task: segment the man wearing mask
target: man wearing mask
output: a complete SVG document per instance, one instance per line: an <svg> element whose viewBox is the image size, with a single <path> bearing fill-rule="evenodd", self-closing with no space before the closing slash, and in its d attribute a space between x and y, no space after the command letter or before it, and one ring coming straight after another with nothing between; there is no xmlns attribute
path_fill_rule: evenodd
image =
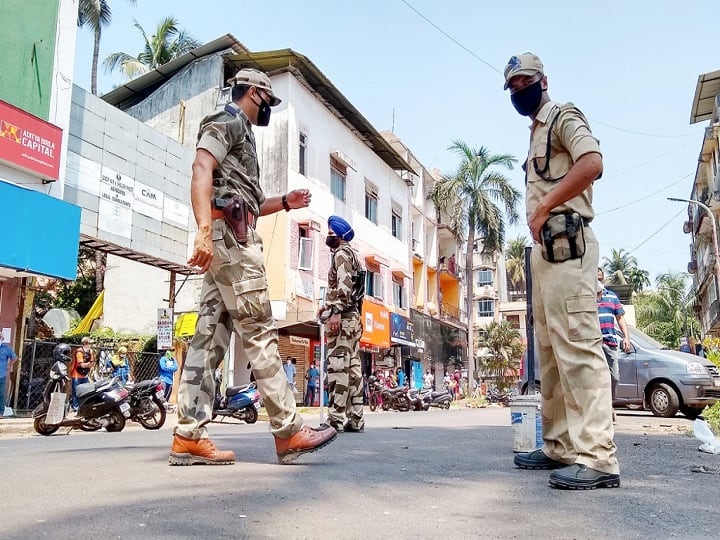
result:
<svg viewBox="0 0 720 540"><path fill-rule="evenodd" d="M159 377L162 381L164 385L164 396L166 401L169 402L173 387L174 375L178 368L178 364L173 355L173 349L168 349L163 356L160 357L159 366Z"/></svg>
<svg viewBox="0 0 720 540"><path fill-rule="evenodd" d="M326 243L333 253L328 274L328 287L326 301L319 311L319 318L325 322L328 339L328 389L329 401L328 424L339 431L360 433L364 431L363 406L363 385L359 349L359 343L362 333L360 317L362 299L357 297L357 280L364 278L364 270L357 255L348 242L354 238L354 231L348 222L339 216L331 216L328 220L328 234ZM343 424L346 416L348 421Z"/></svg>
<svg viewBox="0 0 720 540"><path fill-rule="evenodd" d="M130 370L127 346L122 346L118 348L117 355L113 356L111 360L112 366L113 367L112 376L117 377L122 381L123 385L127 384L129 378Z"/></svg>
<svg viewBox="0 0 720 540"><path fill-rule="evenodd" d="M312 197L308 190L294 190L283 196L265 197L260 185L258 160L252 125L268 126L271 109L282 101L274 95L269 76L254 69L241 69L232 80L231 101L222 110L203 119L200 125L191 182L191 201L198 230L188 264L198 267L200 273L205 274L196 329L187 354L178 390L178 420L169 457L170 465L217 464L234 464L234 452L218 450L209 438L206 426L211 419L214 394L214 371L223 358L233 330L242 344L242 362L249 361L270 420L270 430L274 437L277 457L280 463L287 463L306 453L315 451L331 442L336 436L336 431L326 426L316 430L306 426L297 411L292 390L287 383L278 349L277 327L272 316L262 250L262 241L254 227L257 216L307 207ZM229 204L234 221L227 222L223 210ZM230 224L245 222L244 234ZM241 207L247 205L247 216Z"/></svg>
<svg viewBox="0 0 720 540"><path fill-rule="evenodd" d="M0 416L4 416L6 412L6 390L7 374L12 372L12 365L17 361L17 356L13 350L8 344L4 343L4 337L1 331L0 334ZM8 406L7 414L11 416L12 410Z"/></svg>
<svg viewBox="0 0 720 540"><path fill-rule="evenodd" d="M553 488L586 489L620 486L620 476L613 436L610 387L610 376L602 349L602 339L597 317L596 293L599 252L597 240L589 224L595 215L592 205L592 183L601 176L603 166L599 143L592 135L587 120L575 106L551 101L547 93L548 81L540 59L531 52L511 57L504 71L506 88L517 112L532 119L530 147L525 165L527 218L533 241L531 267L533 279L533 313L541 373L543 428L544 447L533 452L516 454L514 461L518 467L529 469L556 469L550 475L549 483Z"/></svg>
<svg viewBox="0 0 720 540"><path fill-rule="evenodd" d="M84 336L81 340L81 348L76 351L74 360L71 365L70 374L72 383L71 390L72 407L75 412L78 408L78 403L76 391L77 386L89 382L88 376L92 367L95 362L95 358L94 353L91 349L90 344L90 339Z"/></svg>

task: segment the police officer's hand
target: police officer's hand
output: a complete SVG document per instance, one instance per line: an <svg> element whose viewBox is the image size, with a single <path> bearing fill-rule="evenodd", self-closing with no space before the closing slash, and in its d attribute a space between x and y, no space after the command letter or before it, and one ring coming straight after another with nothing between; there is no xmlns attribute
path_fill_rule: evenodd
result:
<svg viewBox="0 0 720 540"><path fill-rule="evenodd" d="M287 198L288 206L293 209L308 207L311 201L312 196L309 190L305 189L300 189L291 191L287 194Z"/></svg>
<svg viewBox="0 0 720 540"><path fill-rule="evenodd" d="M545 210L539 204L528 218L528 224L533 240L537 243L541 243L540 231L542 227L549 218L550 216L549 212Z"/></svg>
<svg viewBox="0 0 720 540"><path fill-rule="evenodd" d="M205 273L209 268L211 264L213 256L213 246L211 236L212 234L210 229L206 232L200 232L199 230L195 238L193 252L187 263L191 266L199 267L199 273Z"/></svg>
<svg viewBox="0 0 720 540"><path fill-rule="evenodd" d="M333 335L338 334L340 330L341 320L341 316L339 313L335 313L328 319L326 323L328 334Z"/></svg>

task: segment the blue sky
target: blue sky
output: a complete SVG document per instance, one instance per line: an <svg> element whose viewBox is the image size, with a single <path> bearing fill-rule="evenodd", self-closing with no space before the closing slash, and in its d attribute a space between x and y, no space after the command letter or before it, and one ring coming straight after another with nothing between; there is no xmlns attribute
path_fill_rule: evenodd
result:
<svg viewBox="0 0 720 540"><path fill-rule="evenodd" d="M513 153L522 163L528 147L528 120L516 114L503 88L502 70L510 55L532 50L543 59L551 98L562 102L571 101L587 115L604 152L605 173L596 185L594 229L600 241L601 259L615 249L632 250L640 268L648 270L653 280L658 273L686 271L690 237L681 232L687 206L665 200L670 196L689 199L705 123L689 125L690 110L698 75L720 69L715 28L720 20L720 2L707 0L688 2L611 0L599 3L559 0L544 2L518 0L509 3L478 0L369 0L358 2L339 0L278 0L271 2L138 0L135 7L122 0L112 0L113 18L102 37L100 59L117 50L137 54L143 45L139 33L132 26L135 19L150 33L165 16L173 16L195 38L205 43L229 32L253 51L290 48L310 58L379 130L393 128L426 167L451 173L458 159L447 150L454 138L475 146L485 145L493 153ZM80 28L76 56L75 83L89 89L92 35ZM99 93L123 82L119 75L106 75L100 67ZM525 191L520 167L507 173L517 187ZM524 219L508 236L529 235ZM417 13L418 11L451 37L445 35Z"/></svg>

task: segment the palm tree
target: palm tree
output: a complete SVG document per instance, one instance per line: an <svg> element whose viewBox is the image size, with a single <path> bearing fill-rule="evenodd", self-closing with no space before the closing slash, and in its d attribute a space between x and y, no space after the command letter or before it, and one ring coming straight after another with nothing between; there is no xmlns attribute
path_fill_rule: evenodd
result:
<svg viewBox="0 0 720 540"><path fill-rule="evenodd" d="M511 185L510 179L493 168L502 167L512 170L517 161L515 157L509 154L491 154L486 147L474 149L461 140L454 140L449 149L460 155L460 163L455 173L438 180L433 186L428 197L435 205L440 216L449 216L448 227L459 242L466 241L465 262L466 309L471 318L473 293L472 286L473 251L476 235L483 236L483 252L490 253L502 250L506 231L505 214L510 224L516 224L520 218L517 208L522 194ZM474 381L474 345L471 322L468 326L468 378L471 388Z"/></svg>
<svg viewBox="0 0 720 540"><path fill-rule="evenodd" d="M632 268L637 268L637 260L630 253L623 249L618 250L612 249L610 258L604 256L602 266L606 276L606 280L611 284L627 284L627 272Z"/></svg>
<svg viewBox="0 0 720 540"><path fill-rule="evenodd" d="M510 383L517 375L517 371L522 350L522 343L521 336L518 330L514 329L507 320L491 322L485 330L484 346L488 348L488 354L482 357L481 366L484 376L494 379L498 388L502 391L506 390Z"/></svg>
<svg viewBox="0 0 720 540"><path fill-rule="evenodd" d="M119 68L129 80L133 78L148 72L200 46L200 42L191 37L185 30L179 28L177 19L168 16L158 26L154 34L149 37L141 25L136 20L134 26L141 34L145 43L143 50L136 57L124 52L114 52L104 60L105 71L109 73Z"/></svg>
<svg viewBox="0 0 720 540"><path fill-rule="evenodd" d="M676 347L680 336L692 333L698 325L692 313L692 308L695 298L692 289L687 286L689 275L685 272L660 274L656 280L656 290L642 293L637 299L636 306L638 325L640 329L671 347Z"/></svg>
<svg viewBox="0 0 720 540"><path fill-rule="evenodd" d="M642 291L646 286L650 286L649 272L646 270L642 270L638 268L631 268L627 271L626 276L627 282L632 285L633 291L638 292Z"/></svg>
<svg viewBox="0 0 720 540"><path fill-rule="evenodd" d="M108 0L79 0L77 26L90 28L94 34L94 39L93 56L91 74L91 91L93 95L97 95L97 69L99 58L99 47L103 27L110 24L112 15ZM136 4L136 0L126 0L132 4Z"/></svg>
<svg viewBox="0 0 720 540"><path fill-rule="evenodd" d="M512 285L513 290L523 290L525 281L525 249L527 245L527 237L520 235L518 237L509 241L506 246L505 251L505 255L506 273Z"/></svg>

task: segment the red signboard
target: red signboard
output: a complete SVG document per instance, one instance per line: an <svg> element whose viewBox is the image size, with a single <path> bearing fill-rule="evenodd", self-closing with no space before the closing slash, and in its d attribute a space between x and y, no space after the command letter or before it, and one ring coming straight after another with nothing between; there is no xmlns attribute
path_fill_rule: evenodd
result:
<svg viewBox="0 0 720 540"><path fill-rule="evenodd" d="M0 161L40 176L44 179L54 181L58 179L59 173L62 133L62 129L36 117L1 100L0 101Z"/></svg>

